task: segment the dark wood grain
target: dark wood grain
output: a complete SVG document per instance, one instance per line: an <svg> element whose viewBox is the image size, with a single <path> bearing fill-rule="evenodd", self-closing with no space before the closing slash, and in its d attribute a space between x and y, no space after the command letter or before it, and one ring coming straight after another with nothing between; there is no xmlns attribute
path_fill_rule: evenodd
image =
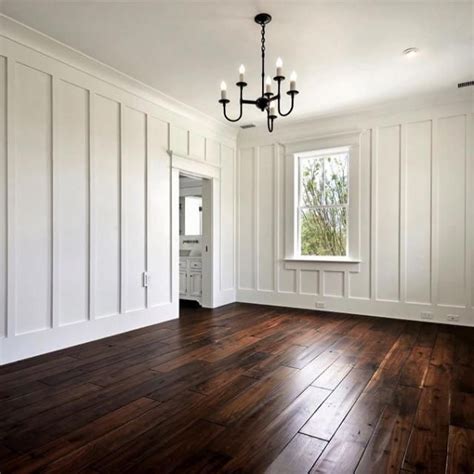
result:
<svg viewBox="0 0 474 474"><path fill-rule="evenodd" d="M212 473L219 472L278 473L331 472L344 473L424 472L473 473L474 444L474 329L294 309L240 304L234 304L212 310L183 306L179 319L0 367L0 472L161 472Z"/></svg>

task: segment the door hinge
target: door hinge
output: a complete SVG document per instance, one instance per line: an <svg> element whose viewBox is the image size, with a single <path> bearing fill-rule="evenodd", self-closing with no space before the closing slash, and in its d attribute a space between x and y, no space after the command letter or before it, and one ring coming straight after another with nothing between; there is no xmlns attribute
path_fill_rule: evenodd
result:
<svg viewBox="0 0 474 474"><path fill-rule="evenodd" d="M149 273L147 272L143 272L142 277L142 281L143 287L148 287L150 283L151 277Z"/></svg>

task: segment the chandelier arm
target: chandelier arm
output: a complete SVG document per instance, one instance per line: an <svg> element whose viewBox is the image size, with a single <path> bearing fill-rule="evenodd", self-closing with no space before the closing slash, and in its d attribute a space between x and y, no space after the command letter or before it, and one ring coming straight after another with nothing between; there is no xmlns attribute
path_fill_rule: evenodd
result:
<svg viewBox="0 0 474 474"><path fill-rule="evenodd" d="M291 104L290 108L288 112L284 113L281 110L281 82L279 79L278 84L278 112L280 116L284 117L289 115L292 111L294 107L294 95L296 94L291 93L291 100Z"/></svg>
<svg viewBox="0 0 474 474"><path fill-rule="evenodd" d="M235 122L239 121L242 117L243 113L243 87L245 87L241 85L240 88L240 98L239 102L240 106L240 113L237 119L232 119L227 116L226 109L227 102L223 102L223 112L224 116L227 120L231 122Z"/></svg>

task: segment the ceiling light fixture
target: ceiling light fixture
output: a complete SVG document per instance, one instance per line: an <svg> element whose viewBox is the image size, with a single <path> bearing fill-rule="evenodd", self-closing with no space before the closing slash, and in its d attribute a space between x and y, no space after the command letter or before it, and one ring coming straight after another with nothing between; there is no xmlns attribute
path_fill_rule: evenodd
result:
<svg viewBox="0 0 474 474"><path fill-rule="evenodd" d="M414 47L412 47L405 49L403 52L403 54L409 57L413 57L416 56L419 51L418 48Z"/></svg>
<svg viewBox="0 0 474 474"><path fill-rule="evenodd" d="M240 108L240 113L238 117L234 119L228 117L226 111L226 106L230 101L227 97L227 88L226 83L222 80L221 87L221 98L219 101L223 106L223 112L226 119L231 122L237 122L243 117L243 104L252 104L267 114L267 125L269 132L273 131L274 120L278 117L277 112L281 116L287 116L292 112L294 105L294 97L299 93L296 89L296 74L294 71L290 77L290 89L286 92L291 98L291 106L287 113L282 113L281 108L281 83L285 78L283 74L283 63L280 57L276 62L276 76L272 79L277 82L277 95L273 94L272 89L272 80L270 76L265 76L265 27L272 19L270 15L266 13L261 13L254 18L255 22L261 26L261 96L254 100L247 100L243 98L243 90L247 85L244 79L245 68L242 64L239 69L239 80L236 84L240 89L240 98L239 102Z"/></svg>

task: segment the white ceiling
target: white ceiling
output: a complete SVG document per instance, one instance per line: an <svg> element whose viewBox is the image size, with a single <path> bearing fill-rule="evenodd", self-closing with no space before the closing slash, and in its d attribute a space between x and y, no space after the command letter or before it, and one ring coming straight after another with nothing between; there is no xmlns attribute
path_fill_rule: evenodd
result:
<svg viewBox="0 0 474 474"><path fill-rule="evenodd" d="M330 114L359 109L400 98L454 90L458 82L472 80L474 75L473 40L473 2L348 1L344 2L215 0L211 1L84 1L2 0L0 8L2 12L146 83L175 98L220 120L222 111L218 102L220 80L225 79L229 86L229 98L237 99L237 91L232 84L238 79L237 70L241 62L246 65L247 98L255 98L259 92L260 64L260 30L253 20L255 14L264 11L272 14L273 20L267 29L268 70L274 75L275 58L282 56L287 77L294 68L298 73L299 94L292 118ZM263 114L251 106L246 107L243 123L261 120ZM401 54L407 47L419 47L420 53L412 59ZM235 99L230 111L236 113Z"/></svg>

